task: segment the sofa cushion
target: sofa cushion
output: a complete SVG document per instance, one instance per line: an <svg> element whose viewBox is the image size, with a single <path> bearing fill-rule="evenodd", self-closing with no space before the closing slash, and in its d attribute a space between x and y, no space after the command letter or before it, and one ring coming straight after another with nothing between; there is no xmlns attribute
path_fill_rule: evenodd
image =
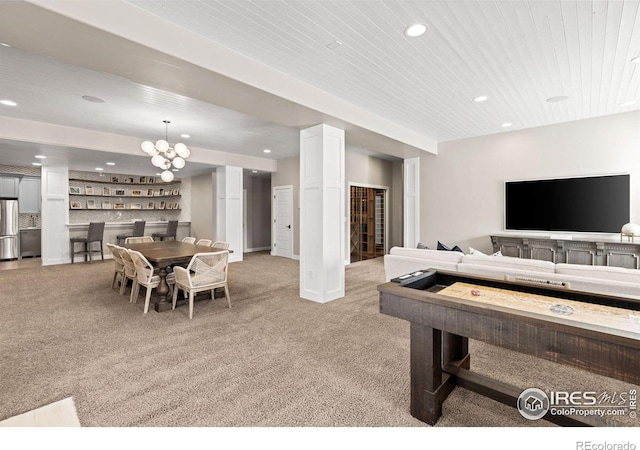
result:
<svg viewBox="0 0 640 450"><path fill-rule="evenodd" d="M640 283L640 270L606 266L592 266L560 263L556 265L556 273L583 277L617 281L623 282Z"/></svg>
<svg viewBox="0 0 640 450"><path fill-rule="evenodd" d="M458 252L444 251L425 249L417 249L402 247L393 247L388 254L394 255L411 257L416 258L422 258L426 260L436 260L457 263L461 261L463 254Z"/></svg>
<svg viewBox="0 0 640 450"><path fill-rule="evenodd" d="M466 255L462 258L462 262L470 264L488 266L499 268L507 269L526 270L535 272L550 273L555 273L555 264L548 261L535 260L501 256L475 255Z"/></svg>

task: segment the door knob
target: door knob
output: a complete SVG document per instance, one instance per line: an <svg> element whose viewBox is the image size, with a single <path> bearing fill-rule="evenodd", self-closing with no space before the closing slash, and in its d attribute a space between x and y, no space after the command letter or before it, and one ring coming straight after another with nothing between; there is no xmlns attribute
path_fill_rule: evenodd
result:
<svg viewBox="0 0 640 450"><path fill-rule="evenodd" d="M291 229L291 225L288 225L287 228L290 229Z"/></svg>

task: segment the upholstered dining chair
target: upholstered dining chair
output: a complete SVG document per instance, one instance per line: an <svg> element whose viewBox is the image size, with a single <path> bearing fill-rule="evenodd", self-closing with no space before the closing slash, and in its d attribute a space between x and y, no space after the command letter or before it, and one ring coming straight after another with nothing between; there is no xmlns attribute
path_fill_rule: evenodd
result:
<svg viewBox="0 0 640 450"><path fill-rule="evenodd" d="M116 236L117 244L120 245L122 241L125 241L127 237L139 237L144 236L144 233L146 221L135 221L133 227L133 234L120 234Z"/></svg>
<svg viewBox="0 0 640 450"><path fill-rule="evenodd" d="M149 236L141 236L139 237L127 237L125 240L125 244L134 243L154 242L154 241L153 237Z"/></svg>
<svg viewBox="0 0 640 450"><path fill-rule="evenodd" d="M218 249L222 249L227 250L229 247L229 243L222 241L216 241L210 246L213 247L214 247Z"/></svg>
<svg viewBox="0 0 640 450"><path fill-rule="evenodd" d="M196 238L194 237L184 237L181 242L193 244L195 244Z"/></svg>
<svg viewBox="0 0 640 450"><path fill-rule="evenodd" d="M175 285L172 298L172 310L176 306L178 290L182 290L189 293L189 318L192 319L193 313L194 295L199 292L206 291L211 291L211 296L214 300L214 289L218 287L224 287L226 300L230 309L231 305L227 282L228 255L228 251L224 251L205 253L198 253L194 255L186 269L178 266L174 267L175 281Z"/></svg>
<svg viewBox="0 0 640 450"><path fill-rule="evenodd" d="M132 285L131 294L132 294L135 286L136 280L136 269L130 254L130 250L120 246L120 255L122 259L124 267L124 276L121 284L119 293L123 296L129 279L132 281ZM131 295L130 298L131 301Z"/></svg>
<svg viewBox="0 0 640 450"><path fill-rule="evenodd" d="M125 279L124 273L125 269L121 254L121 250L125 250L123 248L113 244L107 242L106 246L112 254L115 265L114 272L114 276L111 284L112 289L116 287L118 282L123 283Z"/></svg>
<svg viewBox="0 0 640 450"><path fill-rule="evenodd" d="M199 239L196 243L196 245L211 246L213 242L212 240L208 239Z"/></svg>
<svg viewBox="0 0 640 450"><path fill-rule="evenodd" d="M74 256L77 254L85 254L85 261L89 260L89 262L92 262L92 253L99 251L103 260L104 260L103 241L105 222L91 222L89 225L88 232L86 237L76 237L70 238L70 249L71 263L74 263ZM83 250L76 252L75 247L76 242L84 244ZM99 242L99 250L92 250L92 243Z"/></svg>
<svg viewBox="0 0 640 450"><path fill-rule="evenodd" d="M152 235L154 239L158 238L161 240L172 238L175 240L176 238L178 222L177 220L168 221L167 230L165 233L152 233Z"/></svg>

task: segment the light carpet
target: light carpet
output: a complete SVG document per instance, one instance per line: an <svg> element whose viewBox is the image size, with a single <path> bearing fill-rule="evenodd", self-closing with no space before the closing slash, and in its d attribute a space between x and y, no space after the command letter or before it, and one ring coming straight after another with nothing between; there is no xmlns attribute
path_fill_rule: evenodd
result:
<svg viewBox="0 0 640 450"><path fill-rule="evenodd" d="M73 395L81 426L426 426L409 415L409 323L379 313L376 286L385 280L382 259L354 263L346 268L346 297L324 305L298 298L298 262L261 253L245 255L245 261L230 264L230 291L233 308L227 309L225 298L196 302L193 320L189 320L187 305L168 312L143 314L142 297L136 305L110 288L113 265L111 261L0 272L0 304L3 310L0 319L0 420ZM631 389L629 384L471 341L472 369L520 387L621 391ZM514 409L457 387L444 405L444 414L437 426L548 426L547 421L527 421ZM623 421L627 425L637 425L637 421Z"/></svg>

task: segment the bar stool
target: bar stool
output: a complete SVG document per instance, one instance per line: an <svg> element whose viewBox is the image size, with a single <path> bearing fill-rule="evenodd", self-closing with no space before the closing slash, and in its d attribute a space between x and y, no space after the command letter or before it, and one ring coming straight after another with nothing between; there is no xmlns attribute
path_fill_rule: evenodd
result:
<svg viewBox="0 0 640 450"><path fill-rule="evenodd" d="M167 230L165 233L151 233L155 241L156 238L160 238L160 240L164 240L164 238L172 238L175 240L176 238L178 222L177 220L173 221L169 221L168 223Z"/></svg>
<svg viewBox="0 0 640 450"><path fill-rule="evenodd" d="M118 245L121 245L121 241L124 242L127 237L139 237L144 236L145 224L147 223L144 221L135 221L133 228L133 234L120 234L116 236Z"/></svg>
<svg viewBox="0 0 640 450"><path fill-rule="evenodd" d="M102 246L105 222L91 222L89 226L87 237L75 237L70 239L70 246L71 262L74 263L74 258L75 254L85 254L85 262L87 261L87 257L90 262L92 262L92 251L100 251L102 260L104 260L103 244ZM76 252L75 249L75 244L79 242L84 244L84 250ZM100 247L99 250L92 250L90 245L94 242L99 242Z"/></svg>

